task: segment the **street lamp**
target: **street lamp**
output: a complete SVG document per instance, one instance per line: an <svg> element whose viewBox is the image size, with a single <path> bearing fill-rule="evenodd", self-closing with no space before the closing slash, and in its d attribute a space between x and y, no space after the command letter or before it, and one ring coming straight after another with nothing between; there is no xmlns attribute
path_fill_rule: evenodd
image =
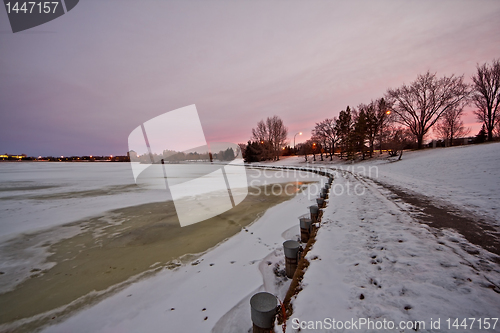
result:
<svg viewBox="0 0 500 333"><path fill-rule="evenodd" d="M302 135L302 132L299 132L295 134L294 137L294 150L295 148L295 141L296 135Z"/></svg>
<svg viewBox="0 0 500 333"><path fill-rule="evenodd" d="M294 137L294 153L296 153L295 148L296 148L295 145L295 139L296 135L302 135L302 132L299 132L295 134Z"/></svg>

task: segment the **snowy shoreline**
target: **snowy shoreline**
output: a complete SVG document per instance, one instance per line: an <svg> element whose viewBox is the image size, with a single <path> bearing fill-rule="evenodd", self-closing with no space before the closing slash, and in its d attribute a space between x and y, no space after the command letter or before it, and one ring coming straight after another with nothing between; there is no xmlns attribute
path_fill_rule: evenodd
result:
<svg viewBox="0 0 500 333"><path fill-rule="evenodd" d="M43 332L89 332L105 332L115 330L128 332L147 331L164 331L168 326L168 331L177 332L207 332L216 326L228 332L247 330L251 325L249 315L240 316L249 313L249 303L244 301L256 291L264 289L264 284L274 285L274 275L264 274L264 278L259 266L263 259L282 255L282 242L288 239L297 237L299 233L298 217L308 211L307 207L314 203L315 199L300 194L293 198L267 210L262 217L240 232L198 258L194 265L184 265L176 269L163 271L146 280L135 283L114 295L91 307L75 314L59 324L47 327Z"/></svg>
<svg viewBox="0 0 500 333"><path fill-rule="evenodd" d="M287 333L297 332L293 321L311 322L332 318L344 321L366 318L376 321L412 322L423 321L428 325L418 331L431 332L450 331L444 326L447 318L493 318L500 313L500 267L495 261L497 257L479 246L472 244L455 230L435 228L421 223L416 208L396 198L390 190L379 185L376 180L455 205L497 221L497 203L500 197L498 164L500 143L466 148L405 153L402 161L391 163L386 160L370 160L358 163L353 166L378 166L378 179L372 179L358 172L346 171L346 163L318 163L306 165L301 157L260 164L270 169L281 166L327 168L336 175L315 244L307 256L310 264L303 281L303 289L292 302L294 313L288 320ZM299 236L298 217L306 213L308 206L315 203L315 197L299 195L268 210L258 221L204 254L193 263L181 266L174 270L166 270L131 285L98 303L68 317L54 320L55 325L45 327L44 332L127 332L150 331L201 332L246 332L251 328L249 298L256 292L265 290L283 298L288 282L274 275L272 267L283 258L282 241ZM467 178L473 160L481 155L487 162L474 169L478 173ZM364 190L362 196L352 192L335 193L335 189L346 188L348 183ZM430 320L441 320L441 328L430 328ZM474 201L466 205L470 195L475 195ZM338 331L324 327L319 332ZM446 160L454 163L445 170ZM377 331L365 327L361 332ZM424 164L431 172L419 169ZM500 325L496 325L493 331L500 331Z"/></svg>

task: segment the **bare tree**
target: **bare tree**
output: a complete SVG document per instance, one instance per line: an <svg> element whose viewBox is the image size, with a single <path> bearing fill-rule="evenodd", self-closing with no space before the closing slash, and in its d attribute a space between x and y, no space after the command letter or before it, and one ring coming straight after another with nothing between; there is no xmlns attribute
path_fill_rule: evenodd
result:
<svg viewBox="0 0 500 333"><path fill-rule="evenodd" d="M388 137L387 144L387 148L389 156L395 157L399 154L398 160L401 160L404 150L407 145L411 144L412 140L411 138L412 134L409 130L410 129L399 126L389 125L387 131Z"/></svg>
<svg viewBox="0 0 500 333"><path fill-rule="evenodd" d="M445 112L452 108L457 108L461 107L467 103L470 92L468 86L463 81L463 76L457 77L453 75L449 77L436 78L436 74L427 73L419 76L408 86L404 84L400 88L388 90L386 95L392 105L391 109L396 115L395 120L399 123L406 126L417 139L417 148L421 150L424 137Z"/></svg>
<svg viewBox="0 0 500 333"><path fill-rule="evenodd" d="M473 89L472 100L477 108L474 112L478 120L484 124L486 128L489 142L493 139L493 133L496 123L500 117L499 111L500 99L500 60L498 59L493 61L493 62L490 68L486 63L481 66L477 65L477 73L472 77L473 83Z"/></svg>
<svg viewBox="0 0 500 333"><path fill-rule="evenodd" d="M334 159L333 158L335 144L338 142L338 137L335 128L336 118L328 118L316 124L313 130L313 136L319 137L326 152L328 152L330 156L330 160Z"/></svg>
<svg viewBox="0 0 500 333"><path fill-rule="evenodd" d="M454 145L453 144L453 139L466 136L470 133L470 128L466 128L461 118L464 112L463 108L452 108L443 114L442 118L437 124L435 129L439 136L445 140L448 140L450 146Z"/></svg>
<svg viewBox="0 0 500 333"><path fill-rule="evenodd" d="M269 133L271 138L270 142L272 143L274 149L276 160L279 160L279 156L281 153L282 148L286 146L287 142L288 131L287 127L283 123L282 119L275 115L271 118L268 117L266 121Z"/></svg>
<svg viewBox="0 0 500 333"><path fill-rule="evenodd" d="M257 127L252 129L252 136L253 140L260 142L266 141L270 141L270 139L269 132L265 123L263 120L262 120L257 123Z"/></svg>
<svg viewBox="0 0 500 333"><path fill-rule="evenodd" d="M262 120L258 122L257 127L252 129L252 133L253 139L262 143L266 142L270 143L274 158L279 161L279 156L281 152L282 147L286 146L287 141L288 129L284 124L281 118L277 116L268 117L265 122Z"/></svg>
<svg viewBox="0 0 500 333"><path fill-rule="evenodd" d="M312 153L312 146L313 144L311 140L307 140L306 142L297 144L298 150L298 154L300 155L304 155L306 163L308 160L307 155Z"/></svg>

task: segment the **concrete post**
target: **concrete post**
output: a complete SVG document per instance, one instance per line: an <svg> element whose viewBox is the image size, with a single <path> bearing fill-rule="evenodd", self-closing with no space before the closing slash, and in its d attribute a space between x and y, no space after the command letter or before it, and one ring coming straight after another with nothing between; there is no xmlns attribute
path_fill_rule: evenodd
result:
<svg viewBox="0 0 500 333"><path fill-rule="evenodd" d="M286 275L288 278L292 278L297 268L298 262L298 256L300 248L300 244L296 241L292 240L288 240L283 243L284 251L285 255L286 269Z"/></svg>
<svg viewBox="0 0 500 333"><path fill-rule="evenodd" d="M312 220L308 218L300 218L301 241L303 243L307 243L309 239L311 230L312 222Z"/></svg>
<svg viewBox="0 0 500 333"><path fill-rule="evenodd" d="M322 198L317 198L316 200L318 208L323 208L324 203L324 199Z"/></svg>
<svg viewBox="0 0 500 333"><path fill-rule="evenodd" d="M253 333L274 333L274 326L275 318L277 311L277 300L275 296L269 293L265 292L260 292L252 296L250 300L251 310L251 317L253 324Z"/></svg>
<svg viewBox="0 0 500 333"><path fill-rule="evenodd" d="M309 207L310 211L310 215L311 217L312 223L316 223L317 221L319 210L318 206L314 205Z"/></svg>

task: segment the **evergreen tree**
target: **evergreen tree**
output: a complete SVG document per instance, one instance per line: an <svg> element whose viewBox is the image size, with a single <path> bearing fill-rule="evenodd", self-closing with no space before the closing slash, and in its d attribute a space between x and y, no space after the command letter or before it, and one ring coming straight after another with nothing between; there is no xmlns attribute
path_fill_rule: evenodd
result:
<svg viewBox="0 0 500 333"><path fill-rule="evenodd" d="M487 135L487 131L485 125L483 124L481 129L477 135L476 136L476 143L484 143L486 141Z"/></svg>
<svg viewBox="0 0 500 333"><path fill-rule="evenodd" d="M351 110L349 106L344 110L340 111L338 120L337 120L335 129L340 140L340 157L342 159L343 153L347 153L352 152L352 137L353 123Z"/></svg>
<svg viewBox="0 0 500 333"><path fill-rule="evenodd" d="M357 115L355 124L354 125L354 131L352 131L353 140L353 147L355 151L360 151L362 155L362 159L365 160L365 142L367 138L367 132L368 126L367 121L367 117L364 109L361 109Z"/></svg>

